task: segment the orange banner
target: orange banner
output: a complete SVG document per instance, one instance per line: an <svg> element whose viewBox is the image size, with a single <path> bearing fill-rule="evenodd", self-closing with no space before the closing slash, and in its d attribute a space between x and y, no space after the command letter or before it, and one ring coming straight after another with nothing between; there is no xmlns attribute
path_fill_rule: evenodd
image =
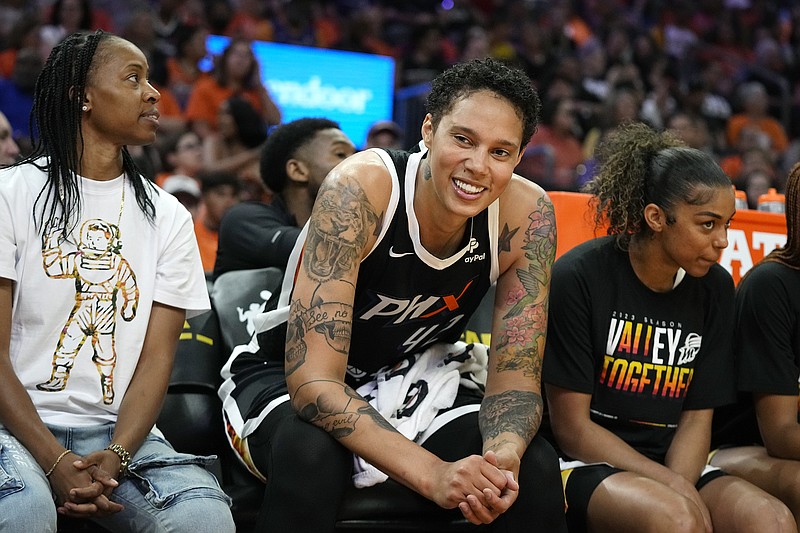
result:
<svg viewBox="0 0 800 533"><path fill-rule="evenodd" d="M769 213L751 210L739 210L735 215L728 233L729 246L724 250L719 263L729 271L736 282L755 264L773 249L784 244L786 240L785 218L783 214ZM557 257L576 245L597 236L605 235L604 229L594 230L593 209L590 205L591 195L582 193L550 191L549 195L554 205L558 235Z"/></svg>

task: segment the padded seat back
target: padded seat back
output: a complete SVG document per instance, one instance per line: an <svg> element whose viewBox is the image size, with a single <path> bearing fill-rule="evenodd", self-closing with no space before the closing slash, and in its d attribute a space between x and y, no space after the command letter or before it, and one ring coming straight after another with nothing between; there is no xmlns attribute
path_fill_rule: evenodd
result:
<svg viewBox="0 0 800 533"><path fill-rule="evenodd" d="M219 328L216 315L212 310L185 321L178 343L168 389L156 425L177 451L202 455L218 454L221 447L225 445L221 412L221 403L217 395L217 389L221 381L220 370L224 361L224 354L220 351Z"/></svg>
<svg viewBox="0 0 800 533"><path fill-rule="evenodd" d="M283 279L283 270L274 267L225 272L215 280L211 293L212 306L218 316L223 350L228 355L236 345L248 343L254 332L254 321L257 315L266 309L268 301L273 297L278 298Z"/></svg>

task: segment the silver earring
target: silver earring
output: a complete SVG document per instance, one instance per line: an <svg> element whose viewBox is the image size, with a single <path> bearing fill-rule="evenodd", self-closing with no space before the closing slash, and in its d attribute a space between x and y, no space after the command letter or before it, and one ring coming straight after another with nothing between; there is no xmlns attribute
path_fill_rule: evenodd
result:
<svg viewBox="0 0 800 533"><path fill-rule="evenodd" d="M87 105L83 105L82 107L82 111L84 112L88 111L88 107Z"/></svg>

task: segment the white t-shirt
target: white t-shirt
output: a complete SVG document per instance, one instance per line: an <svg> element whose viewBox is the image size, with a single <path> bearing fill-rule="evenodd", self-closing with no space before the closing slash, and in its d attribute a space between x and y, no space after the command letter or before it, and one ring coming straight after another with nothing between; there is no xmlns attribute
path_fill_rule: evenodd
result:
<svg viewBox="0 0 800 533"><path fill-rule="evenodd" d="M104 182L81 178L82 217L67 241L59 240L60 230L37 233L32 215L36 199L45 183L46 174L31 164L0 170L0 277L14 280L10 350L11 364L45 423L63 426L87 426L116 420L120 405L136 367L143 344L153 301L187 310L190 316L211 308L190 214L174 197L161 190L152 195L156 210L155 222L149 222L138 205L130 181L121 177ZM111 375L113 386L104 388L103 376ZM36 208L41 211L41 200Z"/></svg>

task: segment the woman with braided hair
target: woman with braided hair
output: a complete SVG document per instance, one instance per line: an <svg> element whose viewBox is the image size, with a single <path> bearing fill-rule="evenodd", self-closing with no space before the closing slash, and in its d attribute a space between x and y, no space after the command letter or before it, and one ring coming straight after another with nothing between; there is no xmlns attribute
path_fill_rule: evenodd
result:
<svg viewBox="0 0 800 533"><path fill-rule="evenodd" d="M720 168L706 153L683 146L676 138L638 123L615 129L599 149L600 172L587 186L596 203L597 219L607 224L609 235L578 245L553 264L548 332L543 374L554 440L561 452L569 530L600 532L634 531L755 532L797 531L790 513L780 501L745 481L707 465L713 408L732 401L734 394L732 338L734 287L732 278L717 262L727 242L727 229L735 211L732 184Z"/></svg>
<svg viewBox="0 0 800 533"><path fill-rule="evenodd" d="M132 43L111 34L100 31L70 35L53 49L36 83L32 118L41 133L30 156L0 172L0 291L0 531L56 531L58 514L89 519L112 531L234 531L228 499L205 466L213 459L176 453L154 426L168 384L176 343L186 316L210 308L190 215L174 198L150 183L137 169L126 147L152 144L158 128L160 94L149 83L145 55Z"/></svg>
<svg viewBox="0 0 800 533"><path fill-rule="evenodd" d="M798 420L798 378L800 374L800 298L800 167L797 163L791 170L786 184L786 216L787 242L784 246L773 251L747 273L739 283L736 295L735 340L740 398L735 410L725 411L718 422L720 429L735 421L735 430L718 439L721 448L713 454L711 463L747 480L780 499L792 510L796 520L800 523L800 424Z"/></svg>

